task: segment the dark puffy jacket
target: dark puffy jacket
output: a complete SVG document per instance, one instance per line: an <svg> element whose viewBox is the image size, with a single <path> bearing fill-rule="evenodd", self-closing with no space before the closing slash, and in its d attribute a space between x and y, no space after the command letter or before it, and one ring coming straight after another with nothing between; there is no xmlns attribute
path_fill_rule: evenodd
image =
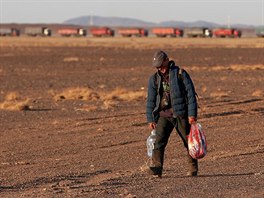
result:
<svg viewBox="0 0 264 198"><path fill-rule="evenodd" d="M194 86L192 81L188 73L184 70L182 70L181 79L179 76L179 67L175 65L174 61L169 61L169 65L170 93L172 109L173 109L173 117L182 116L189 116L187 117L193 116L197 117L197 105L196 94ZM151 76L149 80L148 87L148 92L146 108L146 114L148 122L157 122L159 118L159 106L161 97L160 93L161 81L161 75L157 72Z"/></svg>

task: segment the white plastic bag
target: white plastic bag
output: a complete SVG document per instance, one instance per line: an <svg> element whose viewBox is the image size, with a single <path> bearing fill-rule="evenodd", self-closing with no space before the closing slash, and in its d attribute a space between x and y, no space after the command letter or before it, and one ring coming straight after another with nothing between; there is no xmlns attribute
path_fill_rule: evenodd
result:
<svg viewBox="0 0 264 198"><path fill-rule="evenodd" d="M190 156L195 159L200 159L202 158L206 155L207 151L207 144L205 135L203 131L200 123L196 123L191 125L190 133L188 137L187 136L188 142L188 151Z"/></svg>

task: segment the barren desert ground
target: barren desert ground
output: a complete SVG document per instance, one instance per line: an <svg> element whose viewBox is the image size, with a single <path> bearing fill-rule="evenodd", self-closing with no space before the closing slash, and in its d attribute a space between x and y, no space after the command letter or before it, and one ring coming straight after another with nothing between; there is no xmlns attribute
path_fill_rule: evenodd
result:
<svg viewBox="0 0 264 198"><path fill-rule="evenodd" d="M264 119L264 38L225 39L179 38L32 38L25 37L15 38L2 38L0 40L0 154L0 197L90 197L107 198L120 197L124 198L189 197L264 197ZM148 162L145 143L150 131L146 122L145 109L147 85L149 76L156 71L151 67L152 55L158 49L162 49L192 76L199 98L199 121L202 125L208 142L208 154L199 161L199 176L194 178L187 177L184 158L186 152L178 135L173 133L168 144L165 157L164 174L162 178L153 178L143 172Z"/></svg>

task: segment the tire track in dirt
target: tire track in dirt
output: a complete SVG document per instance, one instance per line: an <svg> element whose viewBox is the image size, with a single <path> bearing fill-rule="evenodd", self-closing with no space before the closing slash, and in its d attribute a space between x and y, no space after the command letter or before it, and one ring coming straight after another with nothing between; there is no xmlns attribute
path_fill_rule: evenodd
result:
<svg viewBox="0 0 264 198"><path fill-rule="evenodd" d="M15 192L26 192L31 189L35 189L35 191L39 192L38 194L44 193L45 195L52 194L57 196L61 194L67 193L69 195L79 193L79 194L102 193L108 190L118 189L126 187L128 183L124 181L124 178L130 177L137 174L138 170L127 170L121 171L114 173L110 170L98 170L90 173L65 175L60 175L55 177L45 178L39 178L29 181L8 186L0 186L0 192L4 192L8 193ZM130 194L128 190L122 190L122 195L128 195Z"/></svg>
<svg viewBox="0 0 264 198"><path fill-rule="evenodd" d="M25 190L31 188L36 188L40 186L49 185L50 188L54 188L60 186L70 186L70 184L77 184L86 182L88 179L93 177L96 175L105 174L111 172L110 170L100 170L95 172L80 174L58 175L59 176L51 177L45 177L37 178L33 180L28 181L23 183L18 183L13 185L5 186L0 186L0 190L3 191L14 191Z"/></svg>
<svg viewBox="0 0 264 198"><path fill-rule="evenodd" d="M235 100L230 100L219 102L214 102L216 103L212 105L208 105L205 107L216 107L230 105L236 105L245 104L259 102L264 100L259 98L255 98L253 99L240 100L234 101Z"/></svg>
<svg viewBox="0 0 264 198"><path fill-rule="evenodd" d="M253 148L245 148L242 150L238 150L226 152L222 152L222 153L211 156L208 157L214 160L216 160L222 158L229 158L241 156L246 155L251 155L260 154L264 153L264 141L262 141L262 142Z"/></svg>
<svg viewBox="0 0 264 198"><path fill-rule="evenodd" d="M146 113L140 112L139 113L127 114L121 114L112 116L104 117L83 118L71 120L71 121L64 122L63 126L59 131L58 129L58 133L61 131L63 135L67 134L68 133L87 133L83 131L87 131L87 126L89 126L89 131L93 130L99 132L97 133L89 133L85 134L91 137L97 137L103 136L103 135L108 133L108 131L107 126L108 126L114 122L121 123L121 124L114 127L118 129L119 130L115 130L115 132L110 133L113 134L117 134L122 133L122 130L132 126L136 127L140 127L144 125L148 126L147 125L147 122L138 122L132 121L131 123L131 119L136 118L138 119L138 117L143 115ZM110 130L114 130L113 126ZM69 132L65 132L68 128ZM59 122L58 125L60 125Z"/></svg>
<svg viewBox="0 0 264 198"><path fill-rule="evenodd" d="M203 104L199 105L203 107L201 107L200 118L205 119L217 117L228 116L241 116L247 114L254 114L263 115L264 113L264 107L263 100L259 98L252 98L254 99L238 100L231 100L216 102L212 104L206 105L206 100L202 102ZM238 106L239 108L236 107Z"/></svg>

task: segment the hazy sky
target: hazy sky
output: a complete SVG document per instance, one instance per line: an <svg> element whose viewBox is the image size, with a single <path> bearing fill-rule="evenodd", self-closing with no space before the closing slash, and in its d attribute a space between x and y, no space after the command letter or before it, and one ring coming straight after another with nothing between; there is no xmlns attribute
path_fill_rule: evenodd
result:
<svg viewBox="0 0 264 198"><path fill-rule="evenodd" d="M126 17L140 19L149 22L160 22L170 20L174 20L188 22L193 22L199 20L203 20L225 25L229 20L231 25L232 24L264 25L264 0L192 0L183 0L181 1L175 0L120 0L39 0L0 0L0 23L8 23L12 22L17 23L60 23L68 19L77 17L90 15L105 16Z"/></svg>

